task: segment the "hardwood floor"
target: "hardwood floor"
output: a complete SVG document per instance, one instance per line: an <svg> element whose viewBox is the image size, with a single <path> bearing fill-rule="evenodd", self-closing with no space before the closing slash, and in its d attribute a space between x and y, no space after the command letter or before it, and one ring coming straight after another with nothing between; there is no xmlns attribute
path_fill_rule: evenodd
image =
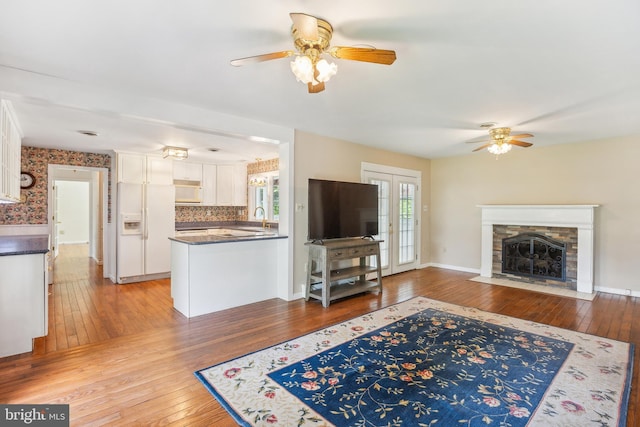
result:
<svg viewBox="0 0 640 427"><path fill-rule="evenodd" d="M187 320L172 308L169 279L125 285L115 285L102 278L101 268L87 258L86 247L65 247L56 264L55 284L51 286L48 337L38 340L34 354L26 354L0 359L0 403L69 403L72 426L124 425L231 426L237 425L194 376L194 371L377 309L418 295L578 331L640 344L640 308L640 299L600 293L592 302L469 281L473 274L433 268L418 270L383 278L383 295L367 294L333 302L325 310L319 302L269 300ZM635 369L628 415L628 426L640 425L639 375ZM637 350L633 362L637 366L640 359Z"/></svg>

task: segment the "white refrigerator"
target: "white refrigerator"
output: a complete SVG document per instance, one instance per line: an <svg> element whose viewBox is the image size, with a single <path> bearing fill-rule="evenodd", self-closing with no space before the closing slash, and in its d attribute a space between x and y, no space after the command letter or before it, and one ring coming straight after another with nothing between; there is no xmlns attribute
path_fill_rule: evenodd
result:
<svg viewBox="0 0 640 427"><path fill-rule="evenodd" d="M171 247L169 237L173 237L175 233L175 208L174 201L175 193L174 186L168 185L118 183L118 217L117 250L117 283L128 283L170 276L171 262Z"/></svg>

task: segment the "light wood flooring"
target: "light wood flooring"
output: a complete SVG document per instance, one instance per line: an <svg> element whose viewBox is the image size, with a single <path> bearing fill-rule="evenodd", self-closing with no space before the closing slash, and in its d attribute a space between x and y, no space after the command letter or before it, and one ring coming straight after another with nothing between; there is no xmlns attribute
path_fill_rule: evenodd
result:
<svg viewBox="0 0 640 427"><path fill-rule="evenodd" d="M55 283L50 288L49 336L37 340L35 352L0 359L0 403L70 403L71 426L127 425L230 426L237 425L194 376L194 371L419 295L574 330L640 344L640 299L600 293L592 302L469 281L475 275L436 268L422 269L384 278L382 295L366 294L334 302L325 310L319 302L299 300L290 302L274 299L190 319L186 319L172 308L169 279L117 286L102 278L102 269L87 257L86 246L64 246L56 264ZM635 368L628 415L628 426L640 425L639 376ZM636 349L634 365L638 367L639 357ZM232 279L229 279L229 292L233 292Z"/></svg>

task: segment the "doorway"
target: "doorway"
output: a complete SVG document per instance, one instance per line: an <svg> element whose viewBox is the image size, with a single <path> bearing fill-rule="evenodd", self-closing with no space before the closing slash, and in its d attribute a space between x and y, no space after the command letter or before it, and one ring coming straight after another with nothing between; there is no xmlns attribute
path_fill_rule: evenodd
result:
<svg viewBox="0 0 640 427"><path fill-rule="evenodd" d="M106 168L100 168L58 165L49 165L49 230L52 248L51 267L55 271L55 265L61 245L74 244L86 245L86 253L99 265L105 263L104 255L106 242L105 233L106 227L104 223L106 218L107 195L105 178L108 172ZM49 274L51 283L55 274Z"/></svg>
<svg viewBox="0 0 640 427"><path fill-rule="evenodd" d="M378 214L379 234L375 237L383 242L380 243L382 276L403 272L417 268L419 259L420 223L418 219L418 207L420 203L419 183L421 182L421 172L381 165L363 163L361 173L363 182L378 185L379 210Z"/></svg>

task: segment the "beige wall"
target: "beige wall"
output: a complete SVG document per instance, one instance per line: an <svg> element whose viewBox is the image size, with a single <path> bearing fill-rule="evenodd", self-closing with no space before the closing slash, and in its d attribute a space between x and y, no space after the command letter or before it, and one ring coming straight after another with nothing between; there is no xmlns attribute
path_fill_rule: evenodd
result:
<svg viewBox="0 0 640 427"><path fill-rule="evenodd" d="M422 204L428 204L430 197L429 190L430 160L396 153L299 131L296 131L294 149L294 206L298 204L304 205L304 209L294 212L294 278L293 282L295 287L294 292L300 292L300 286L306 282L306 275L304 268L308 254L307 249L304 245L307 234L307 203L308 179L312 178L360 182L361 163L366 162L421 171L422 175L421 192ZM423 212L421 217L422 225L422 237L420 253L421 264L429 261L429 246L427 237L429 228L428 213ZM388 148L394 149L391 140Z"/></svg>
<svg viewBox="0 0 640 427"><path fill-rule="evenodd" d="M465 269L479 269L481 244L481 211L475 206L481 204L601 204L596 210L595 238L595 287L640 290L640 281L636 280L637 258L640 253L640 227L636 222L640 217L640 166L640 140L636 138L619 138L610 140L523 149L516 148L498 159L484 151L466 156L431 160L431 263Z"/></svg>

